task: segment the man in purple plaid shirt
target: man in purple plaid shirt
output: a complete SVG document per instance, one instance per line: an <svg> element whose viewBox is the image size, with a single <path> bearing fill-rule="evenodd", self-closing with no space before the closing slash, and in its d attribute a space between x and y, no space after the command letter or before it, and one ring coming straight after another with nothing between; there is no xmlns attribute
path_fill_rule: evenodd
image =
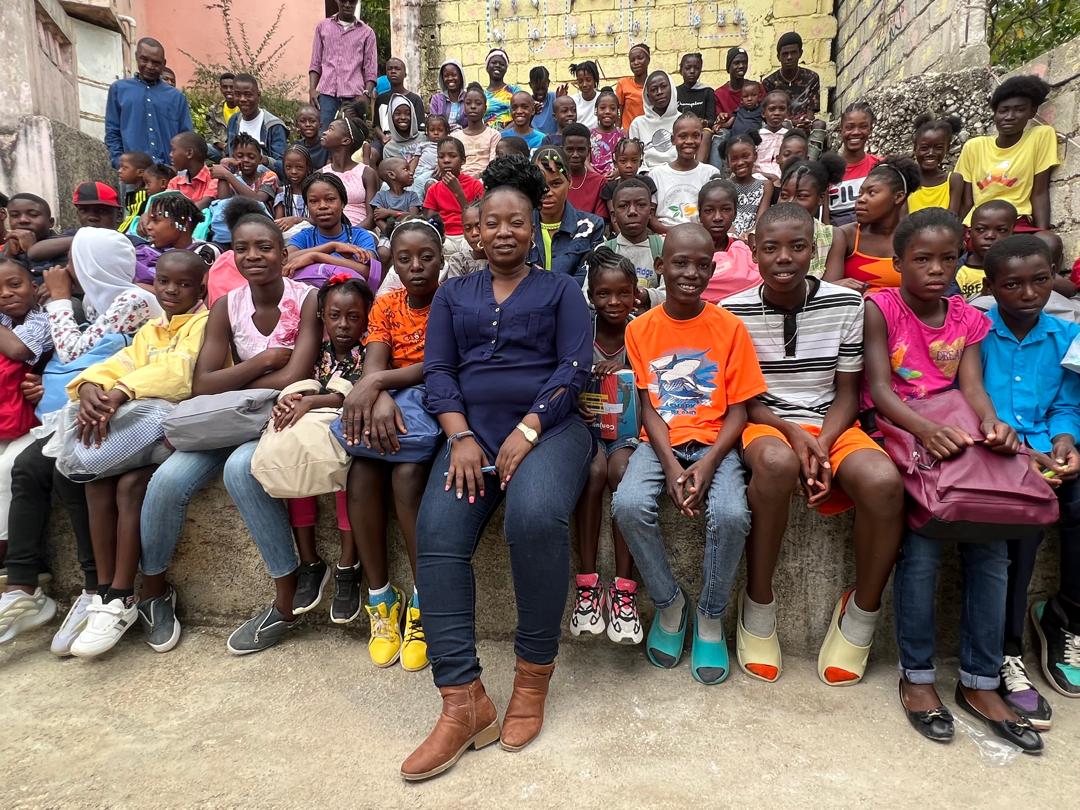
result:
<svg viewBox="0 0 1080 810"><path fill-rule="evenodd" d="M372 97L377 76L377 42L375 33L371 27L356 17L357 0L338 0L338 13L323 20L316 26L309 70L309 95L311 104L320 110L320 131L325 131L343 103L365 101Z"/></svg>

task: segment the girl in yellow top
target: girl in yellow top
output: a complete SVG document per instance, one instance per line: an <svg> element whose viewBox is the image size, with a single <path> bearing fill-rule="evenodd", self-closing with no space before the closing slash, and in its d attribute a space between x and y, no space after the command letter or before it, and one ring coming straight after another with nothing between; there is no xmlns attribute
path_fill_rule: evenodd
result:
<svg viewBox="0 0 1080 810"><path fill-rule="evenodd" d="M68 396L80 404L77 422L83 444L100 443L109 434L109 421L121 404L133 399L159 398L175 402L190 398L194 366L203 341L208 312L204 304L206 265L198 255L183 250L163 254L157 265L153 291L165 315L145 323L134 336L133 343L104 362L90 367L68 385ZM87 621L70 649L73 656L92 657L110 650L137 619L134 583L141 552L140 517L143 498L154 467L142 467L117 476L88 482L85 488L99 589L87 611Z"/></svg>
<svg viewBox="0 0 1080 810"><path fill-rule="evenodd" d="M1002 199L1012 204L1019 212L1015 230L1019 233L1046 230L1050 227L1049 179L1051 170L1059 164L1055 129L1046 125L1027 126L1049 94L1051 87L1037 76L1025 75L1010 78L999 85L990 100L997 135L973 138L964 145L956 169L965 180L964 200L961 210L965 215L965 224L970 225L970 211L990 199Z"/></svg>
<svg viewBox="0 0 1080 810"><path fill-rule="evenodd" d="M963 198L964 179L959 173L946 171L944 164L950 152L953 137L961 131L962 123L958 117L935 118L927 113L915 119L914 156L921 175L921 186L908 196L908 210L909 214L925 208L935 207L947 209L959 217Z"/></svg>

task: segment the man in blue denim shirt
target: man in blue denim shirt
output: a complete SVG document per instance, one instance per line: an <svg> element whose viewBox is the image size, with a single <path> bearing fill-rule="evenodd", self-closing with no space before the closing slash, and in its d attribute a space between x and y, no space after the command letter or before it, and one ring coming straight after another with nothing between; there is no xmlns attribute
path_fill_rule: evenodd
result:
<svg viewBox="0 0 1080 810"><path fill-rule="evenodd" d="M1036 602L1031 609L1031 617L1041 643L1044 674L1055 690L1069 697L1080 697L1080 482L1077 478L1080 460L1075 444L1080 432L1080 376L1060 364L1073 341L1080 335L1080 326L1043 313L1054 284L1049 251L1044 242L1031 235L1017 235L1000 240L987 251L985 258L986 281L998 304L988 312L993 326L981 345L985 387L1001 419L1012 425L1058 493L1061 506L1061 577L1059 594L1044 602ZM1027 608L1027 593L1041 537L1009 541L1010 560L1004 654L999 693L1019 715L1029 718L1036 729L1045 730L1051 727L1051 708L1026 675L1022 659L1022 640Z"/></svg>
<svg viewBox="0 0 1080 810"><path fill-rule="evenodd" d="M170 140L178 133L192 130L193 126L188 102L183 93L160 79L165 65L165 51L160 42L150 38L142 38L137 44L136 53L137 72L134 77L116 81L109 87L107 99L104 141L109 151L112 165L118 169L121 154L132 152L143 152L151 156L155 162L170 164Z"/></svg>

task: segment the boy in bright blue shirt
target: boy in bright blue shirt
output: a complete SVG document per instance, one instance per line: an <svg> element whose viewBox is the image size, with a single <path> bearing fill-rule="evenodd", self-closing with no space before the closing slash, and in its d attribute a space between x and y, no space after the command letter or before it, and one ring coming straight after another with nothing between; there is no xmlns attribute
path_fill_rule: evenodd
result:
<svg viewBox="0 0 1080 810"><path fill-rule="evenodd" d="M1032 604L1030 614L1043 650L1042 662L1046 677L1055 690L1068 697L1080 697L1080 482L1077 478L1080 460L1075 444L1080 434L1080 376L1060 364L1071 343L1080 335L1080 326L1043 313L1055 281L1048 247L1039 239L1026 233L999 240L984 255L986 282L997 303L988 313L993 327L980 345L986 390L1002 420L1011 424L1057 492L1061 508L1061 567L1059 592L1049 600ZM1010 559L1004 656L999 691L1004 700L1039 731L1051 727L1051 708L1027 677L1024 667L1022 641L1027 608L1027 593L1041 537L1008 541Z"/></svg>

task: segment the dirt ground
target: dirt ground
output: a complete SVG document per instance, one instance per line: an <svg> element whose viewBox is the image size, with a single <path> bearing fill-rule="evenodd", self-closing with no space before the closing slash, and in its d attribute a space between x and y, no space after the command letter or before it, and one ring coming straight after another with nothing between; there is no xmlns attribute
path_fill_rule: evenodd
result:
<svg viewBox="0 0 1080 810"><path fill-rule="evenodd" d="M877 664L862 686L828 689L817 680L813 660L790 660L778 685L754 682L737 670L726 684L706 688L692 681L685 661L673 673L649 667L640 650L618 648L604 641L565 645L555 677L543 735L525 751L512 755L495 746L466 754L452 771L426 784L407 785L398 776L399 763L428 732L440 705L429 674L373 669L361 641L326 629L305 629L276 649L240 660L225 653L223 628L188 631L174 652L159 656L143 645L137 628L116 649L98 661L58 660L48 654L48 631L33 632L0 650L0 791L3 807L412 808L600 807L611 808L691 806L892 807L1057 807L1074 803L1080 787L1075 755L1080 737L1080 703L1053 696L1056 724L1041 758L985 751L967 723L950 746L937 746L915 735L900 711L892 668ZM513 650L507 642L482 643L486 686L501 709L510 694ZM942 666L945 702L951 705L955 666Z"/></svg>

